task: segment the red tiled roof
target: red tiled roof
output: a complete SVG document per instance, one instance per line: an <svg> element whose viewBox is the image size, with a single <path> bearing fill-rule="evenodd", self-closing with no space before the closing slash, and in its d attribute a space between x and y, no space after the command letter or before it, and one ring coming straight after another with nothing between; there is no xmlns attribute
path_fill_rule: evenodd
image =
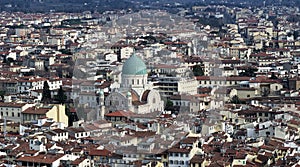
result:
<svg viewBox="0 0 300 167"><path fill-rule="evenodd" d="M50 108L43 108L31 107L27 109L22 112L24 114L36 114L41 115L45 114L50 110L52 109Z"/></svg>
<svg viewBox="0 0 300 167"><path fill-rule="evenodd" d="M172 147L174 148L171 148L167 151L169 152L182 153L188 153L192 150L191 149L181 148Z"/></svg>
<svg viewBox="0 0 300 167"><path fill-rule="evenodd" d="M236 76L228 77L224 77L208 76L196 76L196 78L198 81L201 80L209 80L216 81L214 80L219 81L249 81L251 77L244 77Z"/></svg>
<svg viewBox="0 0 300 167"><path fill-rule="evenodd" d="M137 93L133 90L131 90L132 101L139 101L139 97Z"/></svg>
<svg viewBox="0 0 300 167"><path fill-rule="evenodd" d="M191 158L191 163L201 163L201 165L204 160L204 158L202 156L198 155L194 155L192 159Z"/></svg>
<svg viewBox="0 0 300 167"><path fill-rule="evenodd" d="M92 150L90 150L89 153L90 156L109 156L113 154L109 151L105 149L101 150L96 149L98 150L94 149Z"/></svg>
<svg viewBox="0 0 300 167"><path fill-rule="evenodd" d="M8 103L0 102L0 107L10 107L19 108L24 106L25 105L27 104L25 103Z"/></svg>
<svg viewBox="0 0 300 167"><path fill-rule="evenodd" d="M134 115L135 114L130 111L124 111L120 110L122 111L117 111L110 113L105 114L106 117L125 117Z"/></svg>
<svg viewBox="0 0 300 167"><path fill-rule="evenodd" d="M45 154L47 155L42 154L41 155L35 156L26 156L18 158L16 161L23 162L25 162L40 163L45 164L51 164L56 161L60 158L64 156L64 154Z"/></svg>
<svg viewBox="0 0 300 167"><path fill-rule="evenodd" d="M85 159L86 158L77 158L76 160L72 161L71 165L78 165L82 163Z"/></svg>
<svg viewBox="0 0 300 167"><path fill-rule="evenodd" d="M280 83L280 80L272 79L267 78L267 77L262 76L260 77L256 77L255 80L251 80L248 82L253 83Z"/></svg>
<svg viewBox="0 0 300 167"><path fill-rule="evenodd" d="M147 90L143 93L141 101L142 100L143 101L147 101L148 96L150 92L150 90Z"/></svg>
<svg viewBox="0 0 300 167"><path fill-rule="evenodd" d="M140 138L143 138L153 136L157 133L156 132L148 131L136 131L136 133L135 131L133 135L132 133L132 136Z"/></svg>
<svg viewBox="0 0 300 167"><path fill-rule="evenodd" d="M198 137L188 137L180 141L180 143L187 144L191 144L195 143L198 139Z"/></svg>

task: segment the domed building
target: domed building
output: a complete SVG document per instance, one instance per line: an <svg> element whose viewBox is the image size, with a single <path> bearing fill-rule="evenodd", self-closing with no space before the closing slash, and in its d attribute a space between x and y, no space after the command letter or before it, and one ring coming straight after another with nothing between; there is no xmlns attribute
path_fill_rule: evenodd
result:
<svg viewBox="0 0 300 167"><path fill-rule="evenodd" d="M139 114L144 114L153 112L158 111L164 111L164 104L158 91L154 89L152 84L148 83L147 79L148 75L146 66L142 59L134 54L123 64L121 78L122 76L120 89L114 91L109 94L105 100L105 108L106 112L113 112L119 110L124 110L133 112Z"/></svg>
<svg viewBox="0 0 300 167"><path fill-rule="evenodd" d="M148 75L147 72L147 68L143 60L134 54L124 63L122 70L122 75L121 88L126 89L133 89L139 93L144 90L145 86L147 86L147 79Z"/></svg>

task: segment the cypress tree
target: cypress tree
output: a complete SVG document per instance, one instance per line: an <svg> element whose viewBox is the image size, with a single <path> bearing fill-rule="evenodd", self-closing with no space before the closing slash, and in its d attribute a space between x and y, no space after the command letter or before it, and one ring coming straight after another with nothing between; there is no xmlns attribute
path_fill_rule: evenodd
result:
<svg viewBox="0 0 300 167"><path fill-rule="evenodd" d="M65 96L64 91L61 85L60 88L58 91L57 97L57 101L61 104L64 104L65 102Z"/></svg>
<svg viewBox="0 0 300 167"><path fill-rule="evenodd" d="M44 81L44 84L43 89L41 102L44 103L50 103L51 101L51 93L48 82L46 81Z"/></svg>

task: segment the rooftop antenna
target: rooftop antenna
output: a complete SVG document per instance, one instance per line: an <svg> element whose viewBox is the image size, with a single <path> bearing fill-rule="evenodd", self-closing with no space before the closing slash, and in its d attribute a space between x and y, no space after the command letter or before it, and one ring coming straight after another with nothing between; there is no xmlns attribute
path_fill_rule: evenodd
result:
<svg viewBox="0 0 300 167"><path fill-rule="evenodd" d="M6 125L7 121L6 123L6 117L4 117L4 126L3 131L4 135L4 139L6 139Z"/></svg>
<svg viewBox="0 0 300 167"><path fill-rule="evenodd" d="M129 20L129 26L133 25L132 24L132 17L130 17Z"/></svg>

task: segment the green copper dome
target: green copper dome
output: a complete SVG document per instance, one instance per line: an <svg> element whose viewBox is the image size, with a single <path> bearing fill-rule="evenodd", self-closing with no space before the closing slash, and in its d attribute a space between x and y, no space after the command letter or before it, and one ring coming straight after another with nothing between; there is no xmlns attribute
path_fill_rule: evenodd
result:
<svg viewBox="0 0 300 167"><path fill-rule="evenodd" d="M143 75L147 74L147 68L145 64L142 59L137 56L134 53L124 64L122 70L122 74L129 75Z"/></svg>

